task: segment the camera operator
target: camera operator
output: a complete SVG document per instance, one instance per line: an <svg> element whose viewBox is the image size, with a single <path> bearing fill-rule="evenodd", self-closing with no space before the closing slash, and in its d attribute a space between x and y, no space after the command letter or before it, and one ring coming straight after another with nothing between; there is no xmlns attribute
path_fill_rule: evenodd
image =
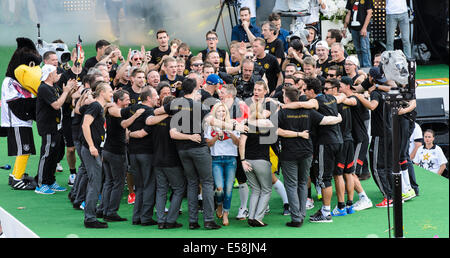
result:
<svg viewBox="0 0 450 258"><path fill-rule="evenodd" d="M233 84L236 88L237 92L237 97L243 99L243 100L253 96L253 90L255 82L261 80L261 76L259 74L255 74L254 72L254 68L255 64L252 60L248 59L243 59L241 68L241 72L233 78Z"/></svg>

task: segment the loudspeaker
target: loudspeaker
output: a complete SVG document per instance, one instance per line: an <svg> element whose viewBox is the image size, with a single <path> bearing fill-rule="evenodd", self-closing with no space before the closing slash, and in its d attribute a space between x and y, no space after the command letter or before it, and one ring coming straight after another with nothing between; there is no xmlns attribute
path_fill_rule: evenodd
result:
<svg viewBox="0 0 450 258"><path fill-rule="evenodd" d="M445 112L443 98L426 98L424 99L416 99L416 106L417 118L436 117L440 117L445 116Z"/></svg>

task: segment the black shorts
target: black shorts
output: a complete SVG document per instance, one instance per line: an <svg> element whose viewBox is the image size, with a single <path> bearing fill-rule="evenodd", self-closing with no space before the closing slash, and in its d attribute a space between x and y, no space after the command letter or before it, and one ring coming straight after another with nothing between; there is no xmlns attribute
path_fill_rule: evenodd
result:
<svg viewBox="0 0 450 258"><path fill-rule="evenodd" d="M65 120L64 121L65 117L63 119L62 127L64 139L65 145L67 147L72 147L76 146L74 144L72 130L72 121L70 118Z"/></svg>
<svg viewBox="0 0 450 258"><path fill-rule="evenodd" d="M343 173L350 174L354 172L355 171L354 160L354 146L353 141L345 141L342 146L342 150L339 154L337 160L337 164L336 169L334 175L343 175Z"/></svg>
<svg viewBox="0 0 450 258"><path fill-rule="evenodd" d="M7 127L8 135L7 139L8 147L8 156L34 155L36 154L35 146L34 142L33 133L33 129L30 127Z"/></svg>
<svg viewBox="0 0 450 258"><path fill-rule="evenodd" d="M338 143L336 144L322 144L318 145L318 157L317 155L318 163L318 175L317 182L320 187L324 188L332 186L332 177L335 172L337 165L339 154L342 150L343 143Z"/></svg>

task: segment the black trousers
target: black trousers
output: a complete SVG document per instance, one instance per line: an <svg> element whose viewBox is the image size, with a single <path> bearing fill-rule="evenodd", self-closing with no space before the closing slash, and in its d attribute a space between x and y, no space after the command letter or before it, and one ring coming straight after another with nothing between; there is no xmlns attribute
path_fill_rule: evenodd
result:
<svg viewBox="0 0 450 258"><path fill-rule="evenodd" d="M37 174L35 178L39 186L42 186L42 184L50 185L54 183L56 179L55 174L57 163L61 160L65 153L65 145L62 130L60 130L55 133L48 134L42 135L42 143L40 151L40 156Z"/></svg>

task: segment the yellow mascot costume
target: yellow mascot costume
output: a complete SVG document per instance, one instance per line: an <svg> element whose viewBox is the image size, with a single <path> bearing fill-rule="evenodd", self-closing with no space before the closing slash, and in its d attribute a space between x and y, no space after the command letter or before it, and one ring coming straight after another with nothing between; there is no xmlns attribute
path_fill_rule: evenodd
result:
<svg viewBox="0 0 450 258"><path fill-rule="evenodd" d="M8 65L5 78L2 84L1 94L1 127L6 128L7 133L8 155L16 157L12 173L9 178L9 184L13 189L22 190L34 190L36 186L34 179L28 176L25 172L29 156L36 154L34 142L32 124L36 117L36 98L37 90L40 84L41 71L39 66L42 60L33 42L27 38L16 38L17 47Z"/></svg>

